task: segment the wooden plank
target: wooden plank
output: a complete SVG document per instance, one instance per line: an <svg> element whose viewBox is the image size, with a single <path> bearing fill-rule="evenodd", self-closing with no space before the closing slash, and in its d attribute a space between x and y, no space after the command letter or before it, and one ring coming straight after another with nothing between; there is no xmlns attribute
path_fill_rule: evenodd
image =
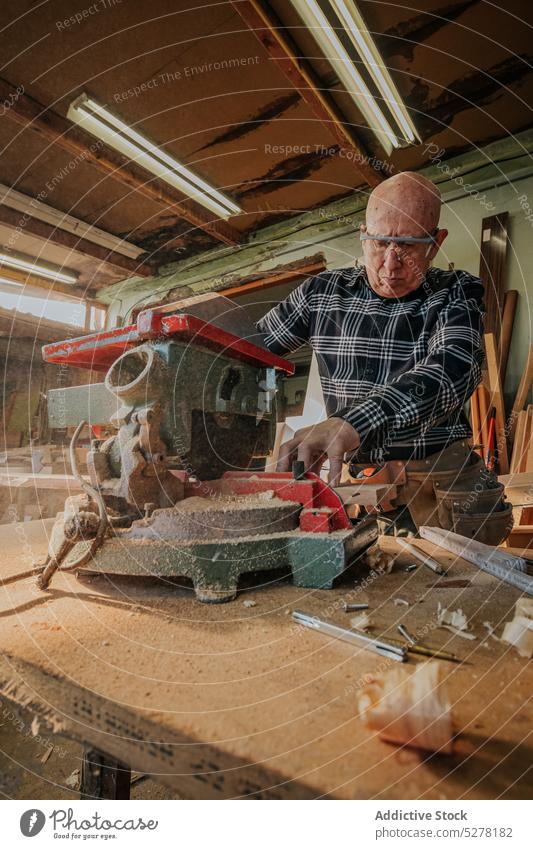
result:
<svg viewBox="0 0 533 849"><path fill-rule="evenodd" d="M505 293L504 297L500 346L501 355L500 370L500 375L502 387L505 385L505 381L508 359L511 345L513 329L518 299L518 291L514 290L510 290Z"/></svg>
<svg viewBox="0 0 533 849"><path fill-rule="evenodd" d="M488 392L485 386L482 384L477 387L476 391L478 399L480 414L481 442L485 452L488 440L488 423L489 401Z"/></svg>
<svg viewBox="0 0 533 849"><path fill-rule="evenodd" d="M350 150L354 155L351 162L370 186L377 186L385 177L376 169L371 166L369 157L364 150L361 143L352 132L347 121L330 95L324 89L323 84L319 81L308 62L301 56L301 52L284 29L272 10L265 7L256 0L240 0L231 4L264 47L270 58L288 80L342 148Z"/></svg>
<svg viewBox="0 0 533 849"><path fill-rule="evenodd" d="M511 473L518 473L520 466L521 453L525 429L528 415L526 411L521 411L518 417L517 423L516 434L513 446L510 468Z"/></svg>
<svg viewBox="0 0 533 849"><path fill-rule="evenodd" d="M527 449L525 452L525 464L524 473L533 472L533 434L530 430L529 443L525 448Z"/></svg>
<svg viewBox="0 0 533 849"><path fill-rule="evenodd" d="M490 401L490 405L495 407L496 411L496 442L498 453L498 466L500 474L507 474L509 471L508 453L507 448L505 411L500 378L500 373L497 354L495 334L491 333L485 333L485 344L487 359L487 367L491 396Z"/></svg>
<svg viewBox="0 0 533 849"><path fill-rule="evenodd" d="M81 158L93 167L166 208L168 213L175 213L192 225L208 233L214 238L229 245L236 245L240 239L240 234L229 224L212 219L212 213L206 214L202 208L191 200L184 202L178 193L174 193L166 185L138 166L127 163L127 159L111 150L102 142L96 147L93 137L62 116L50 110L27 94L19 94L17 87L0 78L0 101L10 103L10 109L5 111L5 116L16 123L37 133L43 138Z"/></svg>
<svg viewBox="0 0 533 849"><path fill-rule="evenodd" d="M516 508L533 506L533 472L527 473L512 473L508 475L499 476L498 481L504 485L506 494L509 500Z"/></svg>
<svg viewBox="0 0 533 849"><path fill-rule="evenodd" d="M527 457L530 443L533 431L533 409L530 404L526 412L527 417L519 452L519 466L518 471L523 473L526 471Z"/></svg>
<svg viewBox="0 0 533 849"><path fill-rule="evenodd" d="M480 421L479 405L478 394L475 390L470 399L470 414L472 433L472 445L481 445L482 441ZM479 456L483 457L483 447L476 449Z"/></svg>
<svg viewBox="0 0 533 849"><path fill-rule="evenodd" d="M519 525L515 526L507 540L509 547L514 547L522 550L533 549L533 525Z"/></svg>
<svg viewBox="0 0 533 849"><path fill-rule="evenodd" d="M485 218L482 221L480 255L480 268L479 275L485 287L485 313L484 324L486 333L493 333L495 337L496 352L500 352L500 345L504 292L504 276L508 237L507 230L508 212L504 212Z"/></svg>
<svg viewBox="0 0 533 849"><path fill-rule="evenodd" d="M516 427L516 422L519 412L524 408L533 380L533 343L529 350L527 361L515 398L511 413L509 430L513 439Z"/></svg>

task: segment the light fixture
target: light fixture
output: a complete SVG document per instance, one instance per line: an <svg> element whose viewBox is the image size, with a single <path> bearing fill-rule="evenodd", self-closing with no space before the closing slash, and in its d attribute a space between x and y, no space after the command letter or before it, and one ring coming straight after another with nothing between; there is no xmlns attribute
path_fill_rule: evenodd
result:
<svg viewBox="0 0 533 849"><path fill-rule="evenodd" d="M223 219L242 212L241 208L223 194L142 135L133 129L86 94L81 94L69 107L68 118L108 144L148 171L176 188Z"/></svg>
<svg viewBox="0 0 533 849"><path fill-rule="evenodd" d="M382 58L359 10L353 0L330 0L331 4L338 16L365 65L393 115L406 140L413 143L421 141L413 123L391 76Z"/></svg>
<svg viewBox="0 0 533 849"><path fill-rule="evenodd" d="M420 140L399 93L353 0L328 0L320 5L316 0L290 0L301 18L308 27L327 58L331 61L340 80L364 116L373 131L388 154L407 143L414 143ZM379 91L390 114L390 119L379 106L321 6L329 5L357 52L367 72ZM392 122L397 127L393 130Z"/></svg>
<svg viewBox="0 0 533 849"><path fill-rule="evenodd" d="M71 272L65 272L56 267L39 263L32 258L10 253L0 252L0 267L5 267L32 274L50 280L71 285L77 283L77 275Z"/></svg>

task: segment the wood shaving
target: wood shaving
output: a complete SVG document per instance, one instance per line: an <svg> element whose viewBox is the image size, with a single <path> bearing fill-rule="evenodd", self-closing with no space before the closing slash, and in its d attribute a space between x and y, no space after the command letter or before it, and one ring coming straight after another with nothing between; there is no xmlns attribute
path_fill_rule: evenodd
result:
<svg viewBox="0 0 533 849"><path fill-rule="evenodd" d="M475 640L477 639L475 635L468 631L461 630L451 625L443 624L438 627L445 629L449 631L453 634L468 640Z"/></svg>
<svg viewBox="0 0 533 849"><path fill-rule="evenodd" d="M424 750L452 753L453 729L451 705L444 686L445 670L438 660L416 666L411 672L400 668L389 670L386 674L373 676L371 680L360 692L358 700L359 710L369 728L378 732L381 739L400 745L405 745Z"/></svg>
<svg viewBox="0 0 533 849"><path fill-rule="evenodd" d="M358 630L366 630L371 627L371 620L369 614L365 612L363 612L350 619L350 623L352 627Z"/></svg>
<svg viewBox="0 0 533 849"><path fill-rule="evenodd" d="M514 646L521 657L528 658L533 657L533 619L526 616L515 616L515 618L506 624L502 636L502 641Z"/></svg>
<svg viewBox="0 0 533 849"><path fill-rule="evenodd" d="M523 598L518 599L515 605L515 616L523 616L527 618L533 619L533 599L531 598L521 597Z"/></svg>
<svg viewBox="0 0 533 849"><path fill-rule="evenodd" d="M440 602L438 602L437 613L437 620L440 625L448 625L460 631L468 631L468 626L467 617L461 609L453 610L449 610L442 606Z"/></svg>
<svg viewBox="0 0 533 849"><path fill-rule="evenodd" d="M47 748L45 752L41 758L40 761L41 764L45 764L47 762L51 755L53 751L54 747L52 746Z"/></svg>
<svg viewBox="0 0 533 849"><path fill-rule="evenodd" d="M381 573L388 574L392 571L394 564L395 557L381 550L378 543L374 543L367 551L365 555L365 561L368 566Z"/></svg>
<svg viewBox="0 0 533 849"><path fill-rule="evenodd" d="M66 778L65 783L68 787L77 788L79 784L80 776L80 770L76 769Z"/></svg>
<svg viewBox="0 0 533 849"><path fill-rule="evenodd" d="M491 622L487 621L485 621L484 623L483 621L483 626L487 629L488 635L497 641L500 641L500 638L496 635L494 627Z"/></svg>

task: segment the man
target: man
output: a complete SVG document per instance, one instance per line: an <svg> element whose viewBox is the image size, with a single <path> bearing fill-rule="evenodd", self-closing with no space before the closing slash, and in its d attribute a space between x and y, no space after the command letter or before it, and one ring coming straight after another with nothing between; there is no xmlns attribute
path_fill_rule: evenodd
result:
<svg viewBox="0 0 533 849"><path fill-rule="evenodd" d="M304 461L307 470L318 471L327 456L330 462L330 484L338 485L345 455L363 462L379 464L389 460L402 461L408 476L402 494L416 524L437 523L436 481L439 475L445 492L459 485L472 488L485 468L472 456L466 440L472 434L462 408L481 379L483 288L479 279L464 271L445 271L429 267L448 233L438 227L442 200L435 184L415 173L404 172L387 179L370 194L361 234L364 265L322 273L305 281L257 324L266 337L266 344L274 353L285 354L308 342L317 356L328 416L327 421L298 431L293 439L282 446L278 469L287 472L295 458ZM500 487L487 513L504 510ZM493 489L494 480L482 482L482 490ZM486 539L504 535L503 531L485 535ZM476 498L467 515L476 513Z"/></svg>

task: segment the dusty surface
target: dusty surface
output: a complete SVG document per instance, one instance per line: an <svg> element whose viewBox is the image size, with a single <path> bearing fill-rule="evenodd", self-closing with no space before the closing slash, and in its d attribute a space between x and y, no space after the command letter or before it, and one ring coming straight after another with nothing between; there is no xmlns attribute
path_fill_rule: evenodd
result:
<svg viewBox="0 0 533 849"><path fill-rule="evenodd" d="M520 594L460 560L448 555L449 579L469 584L449 587L423 566L408 574L403 568L413 560L404 552L392 574L375 577L362 570L357 587L351 574L334 590L306 590L271 581L242 591L233 603L208 607L195 602L191 588L158 582L94 579L82 583L73 576L58 575L49 594L39 593L30 580L0 587L0 643L4 653L0 690L12 703L25 701L27 715L43 706L42 725L85 738L130 761L132 768L159 774L157 779L186 796L319 796L361 798L529 798L533 787L531 721L532 665L509 647L488 636L483 623L488 620L500 635ZM367 673L385 668L393 662L293 625L289 611L298 608L347 626L350 618L341 608L345 601L368 601L375 633L397 636L396 623L403 622L429 644L455 652L467 662L445 667L458 735L453 756L426 756L379 741L357 717L357 695ZM29 557L46 552L46 536L39 522L1 529L1 575L29 569ZM462 607L477 639L469 642L435 627L438 601L447 608ZM410 606L393 604L398 596L408 601ZM255 607L243 607L244 599L254 599ZM429 554L435 551L429 543L420 543Z"/></svg>

